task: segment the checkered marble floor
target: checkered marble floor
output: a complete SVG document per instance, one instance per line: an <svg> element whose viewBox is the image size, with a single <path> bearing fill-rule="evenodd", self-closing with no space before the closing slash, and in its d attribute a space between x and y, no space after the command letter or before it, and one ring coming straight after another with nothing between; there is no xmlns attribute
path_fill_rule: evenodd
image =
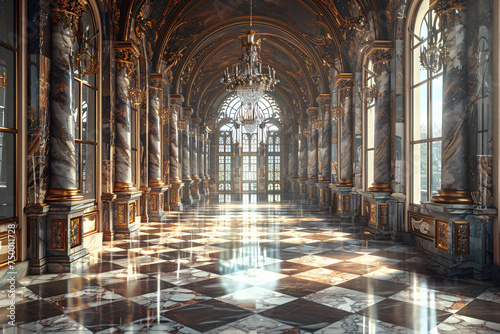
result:
<svg viewBox="0 0 500 334"><path fill-rule="evenodd" d="M229 204L202 204L186 211L169 213L167 222L143 224L137 239L106 242L102 249L92 251L90 265L77 274L52 274L26 277L17 282L16 309L17 329L7 325L8 298L0 298L0 323L6 333L78 332L83 333L376 333L500 333L500 287L484 282L446 278L435 275L426 268L426 259L418 250L396 242L364 240L360 226L334 220L331 215L297 203L247 205ZM5 286L0 293L8 293Z"/></svg>

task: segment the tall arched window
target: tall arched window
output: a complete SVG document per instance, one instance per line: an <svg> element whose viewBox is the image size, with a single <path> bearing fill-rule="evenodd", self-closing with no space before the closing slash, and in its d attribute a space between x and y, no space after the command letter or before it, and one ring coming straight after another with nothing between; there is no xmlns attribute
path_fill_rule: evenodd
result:
<svg viewBox="0 0 500 334"><path fill-rule="evenodd" d="M231 181L232 183L232 160L233 128L232 124L227 124L222 126L219 132L217 161L218 169L218 183L219 202L230 202L231 198L230 194L223 194L226 193L230 193L232 190Z"/></svg>
<svg viewBox="0 0 500 334"><path fill-rule="evenodd" d="M429 35L431 22L435 20L435 12L429 9L429 1L425 0L420 2L414 16L414 22L410 29L415 35L410 36L410 73L411 77L410 86L410 145L411 163L410 184L411 188L410 197L411 203L418 204L423 201L428 201L432 196L436 195L441 186L441 151L443 91L443 69L434 72L422 68L420 61L421 48L427 46L426 39Z"/></svg>
<svg viewBox="0 0 500 334"><path fill-rule="evenodd" d="M267 130L267 176L267 182L268 202L280 202L281 200L281 154L281 140L278 127L275 125L271 125Z"/></svg>
<svg viewBox="0 0 500 334"><path fill-rule="evenodd" d="M97 74L86 75L79 73L77 67L74 67L73 102L73 114L75 123L75 140L77 163L77 184L85 199L96 199L96 189L97 131ZM74 54L83 52L86 50L93 55L97 54L98 41L95 20L91 7L87 5L86 11L82 13L78 30L73 49Z"/></svg>
<svg viewBox="0 0 500 334"><path fill-rule="evenodd" d="M364 160L365 181L364 188L366 190L371 187L374 181L374 153L375 131L375 99L369 99L364 101L365 113L365 118L364 125L365 129L364 144L365 151ZM375 79L373 71L373 61L369 59L364 69L364 83L365 89L368 87L375 87Z"/></svg>
<svg viewBox="0 0 500 334"><path fill-rule="evenodd" d="M16 221L18 216L16 198L16 190L17 171L16 160L18 128L16 99L18 45L17 44L17 1L6 0L1 2L0 9L0 14L2 18L2 22L0 32L0 224ZM0 232L0 242L7 244L7 233ZM7 253L0 254L0 266L6 261ZM3 226L2 231L7 231L6 226Z"/></svg>

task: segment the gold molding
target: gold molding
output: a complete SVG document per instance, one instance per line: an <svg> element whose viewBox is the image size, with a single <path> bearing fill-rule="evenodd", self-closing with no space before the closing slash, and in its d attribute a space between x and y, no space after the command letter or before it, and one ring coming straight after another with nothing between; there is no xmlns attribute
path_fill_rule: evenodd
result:
<svg viewBox="0 0 500 334"><path fill-rule="evenodd" d="M353 185L352 180L346 180L342 179L338 181L337 186L338 187L353 187Z"/></svg>
<svg viewBox="0 0 500 334"><path fill-rule="evenodd" d="M335 85L337 85L338 90L353 89L354 87L354 74L352 73L340 73L335 79Z"/></svg>
<svg viewBox="0 0 500 334"><path fill-rule="evenodd" d="M133 191L137 190L137 186L135 184L127 182L115 182L114 187L114 191L117 192L122 192Z"/></svg>
<svg viewBox="0 0 500 334"><path fill-rule="evenodd" d="M369 188L369 191L376 192L392 192L392 190L391 186L387 183L381 183L375 182L371 185L373 186Z"/></svg>
<svg viewBox="0 0 500 334"><path fill-rule="evenodd" d="M473 203L470 192L464 189L440 189L438 191L439 195L433 196L430 200L437 203L456 204L471 204Z"/></svg>
<svg viewBox="0 0 500 334"><path fill-rule="evenodd" d="M46 201L59 201L63 202L68 201L76 201L83 200L85 197L81 194L77 188L48 188L47 192Z"/></svg>

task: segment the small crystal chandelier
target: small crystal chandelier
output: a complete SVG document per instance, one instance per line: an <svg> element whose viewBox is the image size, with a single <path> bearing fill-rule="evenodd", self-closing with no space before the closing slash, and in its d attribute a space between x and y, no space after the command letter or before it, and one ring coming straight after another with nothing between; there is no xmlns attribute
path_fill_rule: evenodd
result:
<svg viewBox="0 0 500 334"><path fill-rule="evenodd" d="M87 75L91 75L96 74L99 70L100 65L99 60L97 56L90 53L87 48L84 48L82 52L77 52L75 56L70 56L70 63L71 67L77 70L79 74L86 76Z"/></svg>
<svg viewBox="0 0 500 334"><path fill-rule="evenodd" d="M221 82L225 84L228 91L235 92L241 101L240 115L242 115L241 121L245 121L239 124L244 126L259 125L263 118L257 105L264 95L265 91L273 91L275 86L279 81L276 77L276 71L268 65L266 74L263 72L260 54L261 46L261 38L257 39L255 31L251 30L247 32L246 37L241 39L241 45L243 50L240 63L227 68L224 72ZM250 30L252 27L252 0L250 0Z"/></svg>
<svg viewBox="0 0 500 334"><path fill-rule="evenodd" d="M422 38L410 30L409 29L410 34L418 40L420 45L420 63L423 69L433 72L439 72L443 67L446 61L447 54L447 50L443 43L443 26L446 18L442 16L443 12L437 13L434 8L430 8L425 15L429 24L428 29L428 35L426 38ZM436 6L441 7L446 6L446 5L438 2Z"/></svg>
<svg viewBox="0 0 500 334"><path fill-rule="evenodd" d="M235 116L236 122L242 126L247 133L253 133L256 131L257 127L263 120L263 115L257 103L255 104L242 104L237 112Z"/></svg>
<svg viewBox="0 0 500 334"><path fill-rule="evenodd" d="M333 107L331 111L331 115L333 119L338 120L344 115L344 110L342 106L335 106L337 107Z"/></svg>
<svg viewBox="0 0 500 334"><path fill-rule="evenodd" d="M129 88L128 92L130 101L135 105L138 106L142 104L146 96L146 91L142 90L138 88Z"/></svg>
<svg viewBox="0 0 500 334"><path fill-rule="evenodd" d="M321 130L324 126L324 121L320 119L319 119L315 121L315 127L317 130Z"/></svg>
<svg viewBox="0 0 500 334"><path fill-rule="evenodd" d="M360 88L360 96L361 100L365 103L371 104L376 99L378 92L377 87L374 85L368 85Z"/></svg>

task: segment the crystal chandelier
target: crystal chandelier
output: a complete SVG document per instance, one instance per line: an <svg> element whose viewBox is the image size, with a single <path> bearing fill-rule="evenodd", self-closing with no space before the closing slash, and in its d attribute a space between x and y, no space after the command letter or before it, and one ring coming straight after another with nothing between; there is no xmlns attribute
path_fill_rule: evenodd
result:
<svg viewBox="0 0 500 334"><path fill-rule="evenodd" d="M368 86L361 87L360 90L360 97L363 102L370 104L376 99L378 92L377 87L374 85L366 85Z"/></svg>
<svg viewBox="0 0 500 334"><path fill-rule="evenodd" d="M337 107L333 107L331 111L331 115L333 119L338 120L344 115L344 111L342 106L335 106Z"/></svg>
<svg viewBox="0 0 500 334"><path fill-rule="evenodd" d="M426 13L425 16L428 23L428 33L426 38L422 38L410 30L411 35L419 41L420 47L420 65L426 70L433 72L439 72L443 67L446 61L447 54L447 50L443 43L443 31L446 18L443 10L438 11L431 7ZM447 5L438 1L435 6L437 8L445 7Z"/></svg>
<svg viewBox="0 0 500 334"><path fill-rule="evenodd" d="M245 37L241 39L242 55L240 63L227 68L224 72L223 77L221 81L226 85L228 91L235 92L241 101L241 107L239 112L242 118L240 120L242 126L257 126L262 120L262 116L257 105L264 95L265 91L273 91L275 86L279 81L276 77L275 70L268 66L267 73L263 72L260 54L261 46L261 38L257 39L256 34L253 30L250 30ZM250 1L250 29L252 26L252 1Z"/></svg>
<svg viewBox="0 0 500 334"><path fill-rule="evenodd" d="M263 120L263 115L257 103L253 104L242 104L237 112L235 116L237 124L241 124L247 133L253 133L256 131L257 127Z"/></svg>

